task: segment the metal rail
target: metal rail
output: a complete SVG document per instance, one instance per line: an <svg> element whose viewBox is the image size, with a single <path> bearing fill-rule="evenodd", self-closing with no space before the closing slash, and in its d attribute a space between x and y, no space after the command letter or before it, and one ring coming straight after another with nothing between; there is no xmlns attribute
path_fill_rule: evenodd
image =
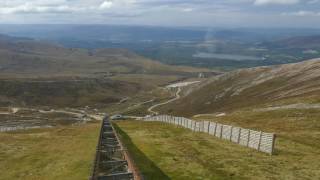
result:
<svg viewBox="0 0 320 180"><path fill-rule="evenodd" d="M102 122L99 139L96 152L96 156L94 162L91 176L88 180L134 180L134 174L128 164L127 155L121 143L116 134L115 130L110 122L108 117L105 117Z"/></svg>

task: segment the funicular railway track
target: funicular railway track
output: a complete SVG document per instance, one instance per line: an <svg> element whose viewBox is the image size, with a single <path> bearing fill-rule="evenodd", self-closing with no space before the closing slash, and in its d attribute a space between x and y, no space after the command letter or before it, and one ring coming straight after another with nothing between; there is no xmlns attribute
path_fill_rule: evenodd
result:
<svg viewBox="0 0 320 180"><path fill-rule="evenodd" d="M97 147L96 155L93 169L92 174L89 180L138 180L143 179L138 176L136 171L126 151L123 147L108 117L105 117L103 120L100 132L100 135Z"/></svg>

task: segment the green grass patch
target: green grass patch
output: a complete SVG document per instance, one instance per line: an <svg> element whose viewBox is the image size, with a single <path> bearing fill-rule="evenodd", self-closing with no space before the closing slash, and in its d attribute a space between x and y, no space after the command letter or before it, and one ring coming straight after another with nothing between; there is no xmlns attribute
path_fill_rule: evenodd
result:
<svg viewBox="0 0 320 180"><path fill-rule="evenodd" d="M320 176L320 165L319 148L294 141L281 135L277 141L277 153L273 156L226 141L218 139L204 133L194 133L189 130L166 124L151 122L125 121L116 123L120 129L121 134L126 134L122 137L127 146L143 174L149 171L149 166L144 164L145 160L152 161L154 166L171 179L269 179L318 179ZM152 180L158 178L148 178ZM133 145L134 149L130 149ZM142 158L139 154L143 154ZM136 151L140 152L137 155Z"/></svg>
<svg viewBox="0 0 320 180"><path fill-rule="evenodd" d="M130 137L120 128L115 124L114 128L115 127L121 139L126 146L126 147L133 156L132 155L133 160L135 163L139 168L139 169L143 170L143 176L147 179L159 179L163 180L170 179L162 170L157 167L155 163L146 157L146 156L142 151L138 149L132 141Z"/></svg>
<svg viewBox="0 0 320 180"><path fill-rule="evenodd" d="M123 141L126 145L143 175L147 179L163 179L163 173L170 179L244 179L241 173L231 170L230 171L226 170L224 163L229 160L230 164L234 163L229 158L221 162L214 160L218 156L216 152L225 151L232 154L230 147L224 148L222 147L227 143L223 141L217 141L210 136L203 134L193 133L188 130L158 123L149 123L133 121L117 122L118 130L122 136ZM256 154L256 152L252 152L246 148L241 148L237 149L247 155ZM230 144L230 146L235 148L236 144ZM153 162L151 167L148 162ZM269 156L265 155L260 155L263 156ZM162 176L157 176L159 174Z"/></svg>
<svg viewBox="0 0 320 180"><path fill-rule="evenodd" d="M0 133L0 179L3 180L13 179L30 180L40 179L47 180L75 180L88 179L93 161L98 138L99 127L100 123L90 123L90 124L78 126L68 126L50 129L42 129L5 133Z"/></svg>

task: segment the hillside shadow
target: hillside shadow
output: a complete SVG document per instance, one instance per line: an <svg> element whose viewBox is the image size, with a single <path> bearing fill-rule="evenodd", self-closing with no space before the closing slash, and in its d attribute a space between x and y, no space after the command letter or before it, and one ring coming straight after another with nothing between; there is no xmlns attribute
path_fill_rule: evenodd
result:
<svg viewBox="0 0 320 180"><path fill-rule="evenodd" d="M132 159L133 159L135 164L138 168L144 180L168 180L170 179L160 168L156 166L156 164L147 157L142 151L138 149L131 139L117 124L113 123L114 127L118 133L119 137L120 135L121 140L128 150L130 154Z"/></svg>

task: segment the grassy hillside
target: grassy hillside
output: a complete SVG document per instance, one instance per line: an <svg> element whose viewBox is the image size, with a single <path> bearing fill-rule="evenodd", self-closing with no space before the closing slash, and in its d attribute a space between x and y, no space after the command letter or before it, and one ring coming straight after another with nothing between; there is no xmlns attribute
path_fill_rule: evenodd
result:
<svg viewBox="0 0 320 180"><path fill-rule="evenodd" d="M209 71L206 69L198 69L190 67L182 67L165 65L140 56L125 49L102 49L92 50L68 48L46 42L31 40L33 39L18 38L6 36L0 36L0 106L53 106L64 107L69 106L76 107L93 106L97 108L105 106L114 103L118 103L121 99L145 93L160 85L163 85L181 78L197 76L199 72Z"/></svg>
<svg viewBox="0 0 320 180"><path fill-rule="evenodd" d="M279 136L276 145L276 154L272 156L213 137L207 134L201 133L194 133L190 130L174 127L176 126L152 122L124 121L126 122L118 122L118 130L142 173L146 179L216 179L259 179L263 180L276 179L318 179L320 176L319 170L320 166L319 146L314 142L319 142L317 135L319 131L318 121L308 125L310 129L302 127L293 135L289 129L290 125L282 124L277 127L274 125L274 129L283 130ZM239 125L248 126L252 128L257 126L261 127L265 126L265 130L270 130L273 126L269 126L270 122L279 122L284 119L282 114L289 114L293 112L279 112L272 116L267 116L267 114L250 114L248 117L244 114L236 114L226 117ZM305 118L307 122L314 121L319 115L319 111L310 113ZM312 136L312 140L304 141ZM260 122L267 121L267 125ZM225 123L230 122L220 119ZM253 123L255 125L250 125L249 121Z"/></svg>
<svg viewBox="0 0 320 180"><path fill-rule="evenodd" d="M25 180L44 179L48 180L52 179L71 180L86 180L90 176L91 168L94 158L96 146L98 138L99 123L90 124L70 127L61 127L50 129L44 129L5 133L0 133L0 170L1 174L0 179L5 180L10 179Z"/></svg>
<svg viewBox="0 0 320 180"><path fill-rule="evenodd" d="M123 97L135 95L140 90L138 84L117 81L98 79L85 79L63 80L24 80L19 79L15 80L4 80L0 81L0 105L3 106L13 105L24 106L43 106L76 107L92 106L97 107L111 103L119 102Z"/></svg>
<svg viewBox="0 0 320 180"><path fill-rule="evenodd" d="M320 103L320 59L316 59L300 63L277 66L237 70L208 80L198 87L188 91L189 94L179 100L165 107L161 107L163 112L189 116L197 114L221 112L229 112L241 108L253 108L259 106L270 106L299 103Z"/></svg>
<svg viewBox="0 0 320 180"><path fill-rule="evenodd" d="M188 177L196 177L214 179L319 179L320 160L319 155L320 147L318 142L320 142L319 135L320 130L319 121L320 109L320 60L316 59L300 63L269 67L263 67L239 70L224 74L210 79L196 87L184 89L182 99L160 108L162 112L182 116L191 116L199 120L206 120L267 132L272 132L276 134L275 154L271 156L204 134L196 133L169 125L165 125L157 123L135 122L122 122L117 124L123 133L129 147L134 154L137 163L146 175L154 171L165 175L172 179L184 179ZM153 162L152 166L143 166L144 159ZM216 116L223 111L224 115Z"/></svg>

